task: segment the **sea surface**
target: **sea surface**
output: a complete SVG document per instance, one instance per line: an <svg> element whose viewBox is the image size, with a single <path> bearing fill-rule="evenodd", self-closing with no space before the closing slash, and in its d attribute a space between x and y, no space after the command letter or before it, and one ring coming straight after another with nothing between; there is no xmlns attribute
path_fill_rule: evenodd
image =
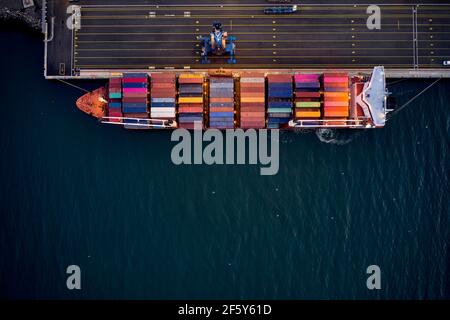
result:
<svg viewBox="0 0 450 320"><path fill-rule="evenodd" d="M174 166L169 158L174 144L167 132L134 132L102 124L76 110L75 101L83 92L56 81L43 79L43 43L40 35L3 25L0 29L0 93L0 297L10 299L344 299L450 299L450 279L449 173L450 165L450 81L443 80L392 118L384 129L355 132L344 131L280 133L280 172L274 176L261 176L257 165L217 166ZM401 105L433 81L409 80L392 85L391 89ZM69 291L66 286L68 265L80 265L82 290ZM381 269L381 290L369 291L366 286L368 265L378 265ZM80 81L77 85L91 90L104 83Z"/></svg>

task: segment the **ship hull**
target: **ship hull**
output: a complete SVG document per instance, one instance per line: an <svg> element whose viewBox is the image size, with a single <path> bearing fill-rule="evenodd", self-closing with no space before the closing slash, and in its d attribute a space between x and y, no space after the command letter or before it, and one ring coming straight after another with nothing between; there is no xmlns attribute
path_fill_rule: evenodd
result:
<svg viewBox="0 0 450 320"><path fill-rule="evenodd" d="M373 74L351 78L347 74L330 72L325 74L263 74L256 71L226 72L222 70L212 71L207 74L187 73L178 75L168 72L123 74L119 77L110 79L108 85L86 94L76 101L77 106L80 110L106 124L122 126L127 129L140 130L172 130L180 128L189 129L269 129L292 130L327 128L332 129L356 129L381 128L385 124L387 92L383 67L375 67Z"/></svg>

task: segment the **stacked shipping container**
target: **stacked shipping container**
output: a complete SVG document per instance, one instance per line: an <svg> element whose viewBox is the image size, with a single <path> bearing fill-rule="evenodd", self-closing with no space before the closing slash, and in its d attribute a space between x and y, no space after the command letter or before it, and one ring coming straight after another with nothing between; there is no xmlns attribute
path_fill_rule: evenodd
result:
<svg viewBox="0 0 450 320"><path fill-rule="evenodd" d="M232 76L227 77L210 77L210 86L209 123L210 128L226 129L230 129L234 128L234 80Z"/></svg>
<svg viewBox="0 0 450 320"><path fill-rule="evenodd" d="M123 99L122 110L125 118L134 118L132 119L126 119L123 121L127 124L134 124L139 123L146 124L147 120L140 121L135 119L148 119L148 75L145 73L131 73L123 75Z"/></svg>
<svg viewBox="0 0 450 320"><path fill-rule="evenodd" d="M265 128L265 77L263 73L245 73L241 75L240 84L240 128L247 129L251 128L258 129Z"/></svg>
<svg viewBox="0 0 450 320"><path fill-rule="evenodd" d="M115 119L113 117L119 118L123 118L122 109L122 78L112 78L109 80L108 91L108 116L113 118L108 120L111 122L116 122L120 123L123 121L120 119Z"/></svg>
<svg viewBox="0 0 450 320"><path fill-rule="evenodd" d="M176 75L173 73L153 73L151 76L151 98L150 119L175 120L176 116Z"/></svg>
<svg viewBox="0 0 450 320"><path fill-rule="evenodd" d="M344 73L325 73L323 77L324 87L324 118L334 118L339 119L348 118L349 114L349 81L348 74Z"/></svg>
<svg viewBox="0 0 450 320"><path fill-rule="evenodd" d="M279 128L287 124L290 120L292 116L293 96L292 75L273 74L267 76L268 82L268 121L268 125L267 127L272 129Z"/></svg>
<svg viewBox="0 0 450 320"><path fill-rule="evenodd" d="M178 79L179 87L179 97L178 101L179 113L179 127L187 129L193 129L195 121L196 122L200 123L203 129L204 123L204 97L203 92L204 76L201 74L181 74Z"/></svg>
<svg viewBox="0 0 450 320"><path fill-rule="evenodd" d="M320 81L320 76L317 74L299 74L295 76L295 119L317 119L321 117L321 104Z"/></svg>

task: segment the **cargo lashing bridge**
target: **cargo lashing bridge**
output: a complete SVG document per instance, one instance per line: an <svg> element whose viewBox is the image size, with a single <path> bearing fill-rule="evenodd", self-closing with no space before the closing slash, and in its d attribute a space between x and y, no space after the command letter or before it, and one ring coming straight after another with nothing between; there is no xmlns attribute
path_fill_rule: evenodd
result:
<svg viewBox="0 0 450 320"><path fill-rule="evenodd" d="M96 78L108 77L117 72L128 70L184 70L205 68L200 62L200 45L196 38L210 33L212 21L221 21L229 34L237 36L236 47L236 65L229 65L213 61L206 68L225 68L271 70L281 69L322 71L332 69L355 71L370 70L375 65L382 65L386 67L388 77L450 77L450 70L441 65L443 60L450 60L450 5L432 4L381 4L381 30L371 30L367 28L367 5L353 4L343 1L337 4L299 4L297 13L289 15L266 15L263 9L271 5L264 1L248 0L247 4L236 1L228 1L222 5L187 5L180 1L165 1L160 5L146 5L145 1L133 0L131 4L116 0L81 0L75 3L79 7L81 28L68 29L65 22L72 12L67 13L68 1L49 1L47 7L46 77L51 78L69 78L73 77Z"/></svg>

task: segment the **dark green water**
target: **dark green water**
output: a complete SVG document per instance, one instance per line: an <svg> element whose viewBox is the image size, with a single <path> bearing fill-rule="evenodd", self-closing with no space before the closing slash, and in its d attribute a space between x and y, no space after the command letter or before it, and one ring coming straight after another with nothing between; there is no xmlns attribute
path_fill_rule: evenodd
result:
<svg viewBox="0 0 450 320"><path fill-rule="evenodd" d="M362 299L450 299L450 239L449 214L450 82L444 80L399 114L383 129L356 134L337 132L329 143L321 142L316 133L281 133L279 174L272 177L261 177L257 166L173 166L169 158L173 144L168 133L127 131L117 127L101 125L76 109L74 103L81 92L60 83L43 80L43 44L38 36L3 28L0 37L3 46L0 55L1 120L0 131L0 297L5 298L80 298L84 299L105 298L213 298ZM401 104L431 81L406 81L392 88ZM75 292L66 289L66 267L72 264L80 265L82 272L82 290ZM366 267L372 264L380 265L382 273L382 290L373 292L366 288ZM84 88L93 88L99 84L79 82Z"/></svg>

